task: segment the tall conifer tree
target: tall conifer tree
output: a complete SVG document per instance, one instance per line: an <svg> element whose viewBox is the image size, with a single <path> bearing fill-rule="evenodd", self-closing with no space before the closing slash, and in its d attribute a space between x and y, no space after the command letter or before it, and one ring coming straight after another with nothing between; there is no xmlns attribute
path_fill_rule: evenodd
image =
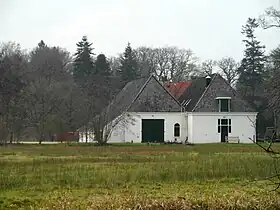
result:
<svg viewBox="0 0 280 210"><path fill-rule="evenodd" d="M261 42L257 40L254 34L255 30L259 26L255 18L248 18L246 25L242 27L242 34L244 34L246 38L243 42L245 43L245 48L244 57L241 62L241 65L239 69L239 74L240 76L238 82L237 88L239 88L241 93L245 96L255 96L257 93L258 87L262 84L264 77L265 70L264 66L266 59L264 52L264 46L259 43Z"/></svg>
<svg viewBox="0 0 280 210"><path fill-rule="evenodd" d="M121 57L121 61L120 74L122 77L123 81L128 82L137 78L138 74L138 66L136 58L132 49L130 45L130 43L129 42L125 50L125 51Z"/></svg>
<svg viewBox="0 0 280 210"><path fill-rule="evenodd" d="M78 83L82 83L87 80L88 77L93 74L94 67L93 56L95 55L93 52L94 48L90 47L92 46L92 43L89 42L86 36L83 36L82 40L76 44L77 46L77 51L75 54L74 65L73 74L74 80Z"/></svg>

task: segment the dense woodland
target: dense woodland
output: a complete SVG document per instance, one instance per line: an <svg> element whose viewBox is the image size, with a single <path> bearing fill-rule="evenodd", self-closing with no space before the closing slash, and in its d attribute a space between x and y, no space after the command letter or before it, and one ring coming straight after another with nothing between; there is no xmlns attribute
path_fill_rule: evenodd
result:
<svg viewBox="0 0 280 210"><path fill-rule="evenodd" d="M244 39L244 58L240 61L235 61L229 54L217 61L211 60L201 61L192 50L173 47L152 48L144 46L133 49L129 42L123 53L115 57L107 57L103 54L95 55L94 45L84 36L77 44L76 54L71 55L68 51L57 46L50 46L42 40L29 52L23 50L19 44L12 42L2 43L0 47L0 126L0 143L6 143L18 140L52 140L57 133L76 131L81 128L95 131L100 142L106 141L102 137L104 123L100 114L114 97L129 81L153 74L161 81L163 77L173 81L185 81L197 76L203 76L218 71L239 93L245 99L255 107L258 112L257 132L263 136L266 127L279 125L278 118L280 110L280 46L275 46L275 49L270 52L265 51L265 47L255 35L255 30L270 30L270 28L280 28L280 11L273 8L268 8L261 17L253 18L244 21L244 25L241 29Z"/></svg>

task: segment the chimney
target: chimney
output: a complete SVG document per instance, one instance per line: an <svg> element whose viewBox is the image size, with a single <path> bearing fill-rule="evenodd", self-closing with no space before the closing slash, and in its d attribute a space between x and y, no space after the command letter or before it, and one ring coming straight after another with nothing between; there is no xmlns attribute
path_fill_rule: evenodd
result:
<svg viewBox="0 0 280 210"><path fill-rule="evenodd" d="M161 79L163 83L168 81L167 76L162 76Z"/></svg>
<svg viewBox="0 0 280 210"><path fill-rule="evenodd" d="M165 87L169 88L170 87L170 83L167 78L167 76L162 76L161 79L162 79L162 83Z"/></svg>
<svg viewBox="0 0 280 210"><path fill-rule="evenodd" d="M190 80L194 80L198 77L194 75L193 75L191 77L190 75Z"/></svg>
<svg viewBox="0 0 280 210"><path fill-rule="evenodd" d="M206 87L208 87L211 81L211 77L209 76L210 75L206 76Z"/></svg>

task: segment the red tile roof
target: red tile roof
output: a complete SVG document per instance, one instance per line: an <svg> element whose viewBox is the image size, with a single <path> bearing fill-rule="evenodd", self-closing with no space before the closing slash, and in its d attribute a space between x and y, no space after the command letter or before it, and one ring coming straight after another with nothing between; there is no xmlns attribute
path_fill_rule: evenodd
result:
<svg viewBox="0 0 280 210"><path fill-rule="evenodd" d="M170 82L166 83L165 87L166 87L175 98L179 98L190 85L191 85L192 81L186 81L182 82L176 82L178 83Z"/></svg>

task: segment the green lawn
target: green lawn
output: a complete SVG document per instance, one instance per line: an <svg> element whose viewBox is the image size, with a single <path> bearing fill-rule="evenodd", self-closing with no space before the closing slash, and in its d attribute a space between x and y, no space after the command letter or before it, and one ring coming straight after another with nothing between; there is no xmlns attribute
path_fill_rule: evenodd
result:
<svg viewBox="0 0 280 210"><path fill-rule="evenodd" d="M128 144L99 147L91 145L73 145L60 144L56 145L17 145L0 148L0 209L119 209L236 209L280 209L279 193L269 191L273 188L265 178L275 174L273 159L262 151L257 145L227 144L215 144L190 146L180 145L142 145ZM275 148L280 150L280 145L274 145Z"/></svg>

